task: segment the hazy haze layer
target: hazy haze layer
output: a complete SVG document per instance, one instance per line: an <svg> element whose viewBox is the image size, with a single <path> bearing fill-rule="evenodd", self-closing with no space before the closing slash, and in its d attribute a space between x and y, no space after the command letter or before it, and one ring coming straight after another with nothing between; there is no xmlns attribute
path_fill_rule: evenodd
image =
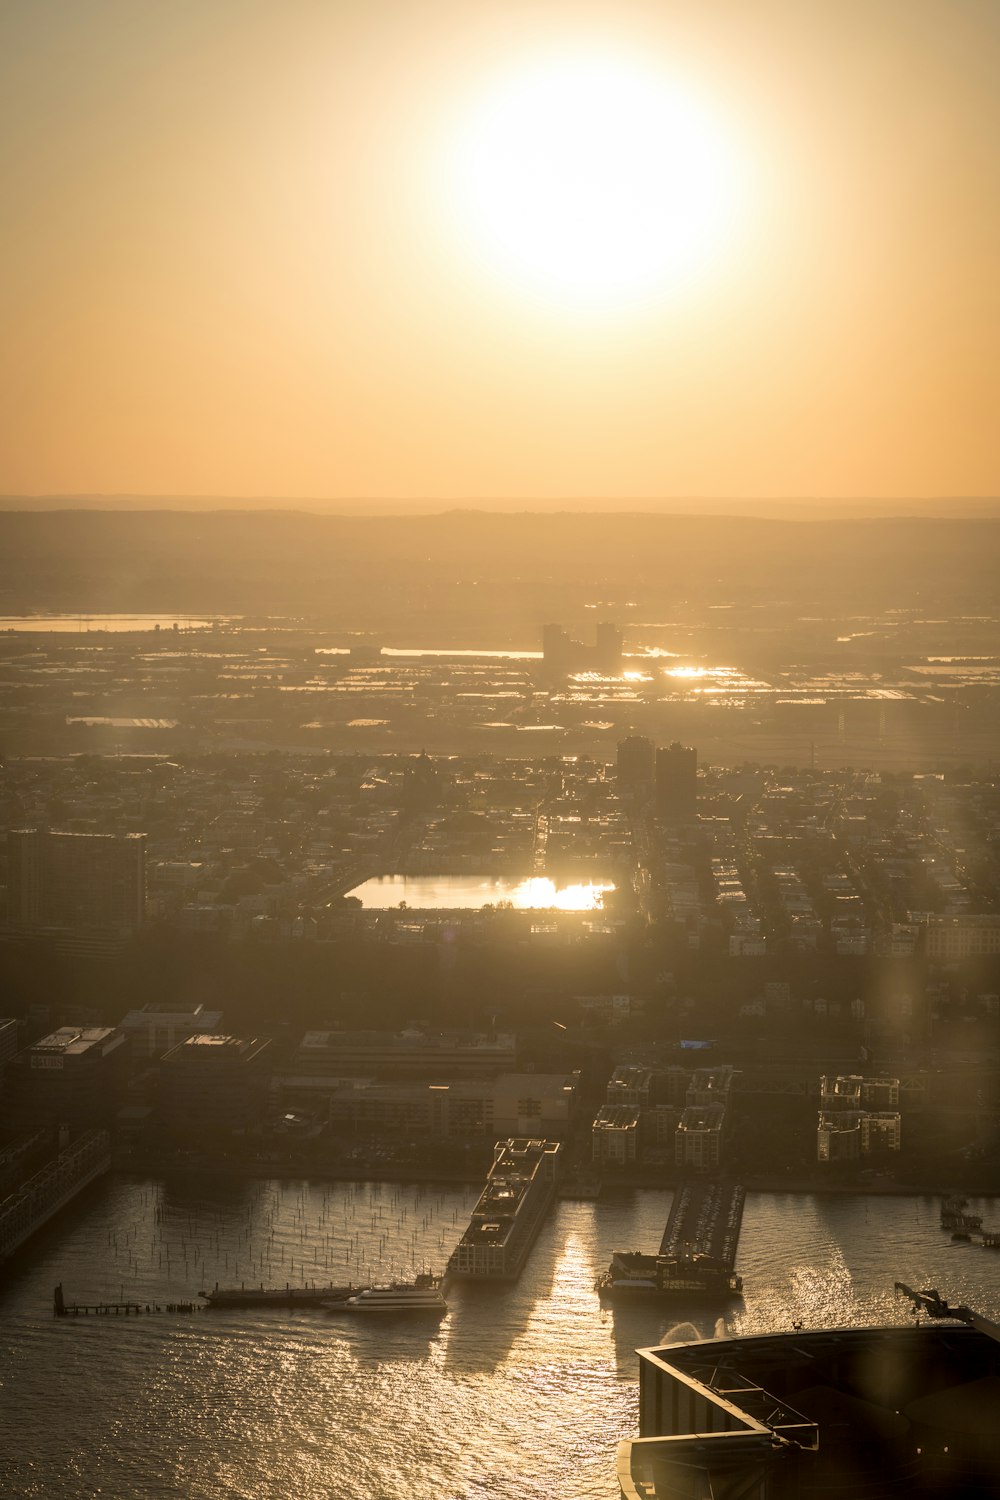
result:
<svg viewBox="0 0 1000 1500"><path fill-rule="evenodd" d="M0 297L5 332L0 360L0 493L281 496L539 500L628 494L633 504L678 495L990 496L1000 492L995 442L1000 8L983 0L873 0L869 3L711 0L706 5L425 0L230 0L138 7L129 0L10 0L0 16L0 189L6 212ZM696 94L738 162L732 222L689 279L597 316L532 299L474 249L447 167L478 102L506 69L573 49L641 58Z"/></svg>

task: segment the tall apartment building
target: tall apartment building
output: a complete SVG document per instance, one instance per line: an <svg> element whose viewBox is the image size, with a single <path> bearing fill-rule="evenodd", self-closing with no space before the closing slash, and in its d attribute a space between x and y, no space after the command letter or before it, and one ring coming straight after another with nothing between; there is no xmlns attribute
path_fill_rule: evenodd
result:
<svg viewBox="0 0 1000 1500"><path fill-rule="evenodd" d="M652 787L655 779L656 749L652 740L642 735L631 735L618 743L616 764L618 788L622 791L634 791Z"/></svg>
<svg viewBox="0 0 1000 1500"><path fill-rule="evenodd" d="M669 825L681 825L693 822L697 814L697 751L676 742L667 747L656 749L656 816Z"/></svg>
<svg viewBox="0 0 1000 1500"><path fill-rule="evenodd" d="M145 833L119 835L53 832L45 830L13 830L8 833L8 924L15 927L133 931L142 924L145 904Z"/></svg>

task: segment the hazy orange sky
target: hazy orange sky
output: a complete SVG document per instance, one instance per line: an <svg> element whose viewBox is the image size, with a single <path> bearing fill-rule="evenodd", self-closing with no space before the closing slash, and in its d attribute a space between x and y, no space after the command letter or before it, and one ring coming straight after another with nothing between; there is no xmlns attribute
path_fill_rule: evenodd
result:
<svg viewBox="0 0 1000 1500"><path fill-rule="evenodd" d="M1000 262L1000 7L995 0L705 0L676 3L443 0L8 0L0 9L0 200L3 206L0 492L468 499L602 497L998 495L998 266ZM579 79L594 109L579 115Z"/></svg>

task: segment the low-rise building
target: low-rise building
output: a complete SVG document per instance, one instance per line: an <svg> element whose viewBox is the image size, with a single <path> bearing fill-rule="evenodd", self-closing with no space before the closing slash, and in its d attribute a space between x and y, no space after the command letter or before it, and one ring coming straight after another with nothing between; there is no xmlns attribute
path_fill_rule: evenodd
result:
<svg viewBox="0 0 1000 1500"><path fill-rule="evenodd" d="M160 1109L165 1124L172 1132L209 1149L231 1133L246 1132L264 1119L271 1047L270 1038L243 1038L214 1034L195 1034L180 1042L162 1057L160 1071Z"/></svg>
<svg viewBox="0 0 1000 1500"><path fill-rule="evenodd" d="M419 1076L441 1082L464 1077L491 1076L516 1070L517 1038L511 1033L480 1033L457 1031L428 1032L412 1029L396 1033L373 1031L312 1031L305 1033L293 1060L293 1070L307 1076Z"/></svg>
<svg viewBox="0 0 1000 1500"><path fill-rule="evenodd" d="M197 1033L219 1033L223 1012L206 1010L200 1004L192 1010L166 1011L150 1006L128 1012L120 1023L120 1028L128 1037L133 1059L139 1061L157 1059L180 1042Z"/></svg>
<svg viewBox="0 0 1000 1500"><path fill-rule="evenodd" d="M567 1135L575 1116L578 1081L577 1074L503 1074L495 1079L457 1079L450 1082L429 1083L405 1078L386 1080L306 1075L290 1072L276 1076L275 1082L284 1109L303 1111L313 1118L327 1120L341 1132L370 1135L407 1133L451 1140L527 1133L525 1125L544 1130L549 1139L559 1139Z"/></svg>

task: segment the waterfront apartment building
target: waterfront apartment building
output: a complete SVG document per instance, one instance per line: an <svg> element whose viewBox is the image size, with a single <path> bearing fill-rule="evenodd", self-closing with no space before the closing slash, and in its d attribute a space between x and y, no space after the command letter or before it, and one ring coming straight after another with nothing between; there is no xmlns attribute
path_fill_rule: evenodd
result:
<svg viewBox="0 0 1000 1500"><path fill-rule="evenodd" d="M622 1064L614 1071L606 1086L605 1103L592 1124L592 1157L595 1162L626 1164L645 1155L666 1153L678 1165L694 1171L709 1170L723 1159L726 1127L726 1108L738 1072L728 1065L691 1071L674 1066L666 1069L638 1064ZM634 1115L634 1126L628 1119Z"/></svg>
<svg viewBox="0 0 1000 1500"><path fill-rule="evenodd" d="M640 1156L640 1111L634 1107L605 1105L598 1112L592 1124L592 1159L595 1165L619 1167L635 1163Z"/></svg>
<svg viewBox="0 0 1000 1500"><path fill-rule="evenodd" d="M839 1108L833 1111L821 1111L818 1116L817 1131L817 1162L855 1161L862 1155L862 1110Z"/></svg>
<svg viewBox="0 0 1000 1500"><path fill-rule="evenodd" d="M611 1107L626 1107L638 1110L649 1108L653 1101L653 1084L654 1074L652 1069L639 1065L628 1064L617 1067L606 1085L606 1104Z"/></svg>
<svg viewBox="0 0 1000 1500"><path fill-rule="evenodd" d="M899 1151L901 1147L901 1117L898 1111L835 1110L819 1112L817 1127L817 1162L856 1160L874 1153L888 1151Z"/></svg>
<svg viewBox="0 0 1000 1500"><path fill-rule="evenodd" d="M595 646L589 647L571 637L563 627L554 623L544 625L542 632L543 661L547 672L557 676L564 676L573 673L590 671L616 677L622 670L623 636L617 624L603 620L596 625Z"/></svg>
<svg viewBox="0 0 1000 1500"><path fill-rule="evenodd" d="M900 1095L900 1079L886 1076L870 1079L857 1075L838 1075L834 1080L825 1075L820 1079L820 1107L824 1110L848 1109L879 1110L898 1108Z"/></svg>
<svg viewBox="0 0 1000 1500"><path fill-rule="evenodd" d="M689 1105L683 1112L674 1134L675 1165L680 1168L698 1172L715 1170L723 1161L723 1136L726 1112L721 1104Z"/></svg>
<svg viewBox="0 0 1000 1500"><path fill-rule="evenodd" d="M121 835L22 830L8 832L8 925L13 927L132 932L143 923L145 903L145 834L132 833Z"/></svg>
<svg viewBox="0 0 1000 1500"><path fill-rule="evenodd" d="M723 1065L712 1068L700 1068L692 1072L685 1096L685 1105L692 1106L727 1105L738 1073L731 1065Z"/></svg>

